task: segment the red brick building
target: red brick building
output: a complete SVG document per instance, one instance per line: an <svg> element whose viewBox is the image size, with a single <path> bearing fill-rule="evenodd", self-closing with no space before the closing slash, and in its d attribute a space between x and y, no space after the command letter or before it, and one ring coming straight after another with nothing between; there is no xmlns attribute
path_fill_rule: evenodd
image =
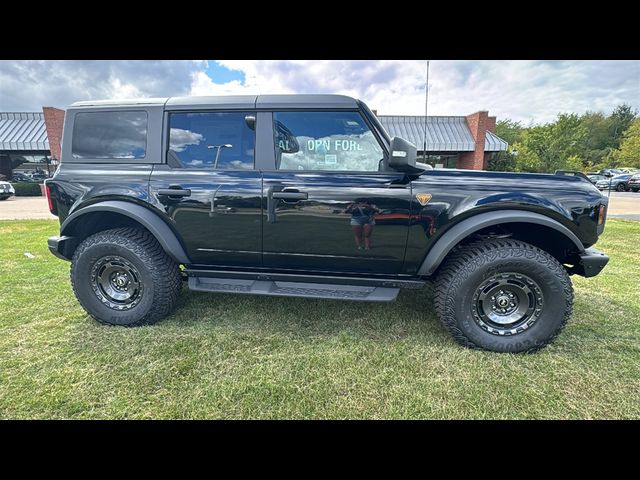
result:
<svg viewBox="0 0 640 480"><path fill-rule="evenodd" d="M414 143L418 149L420 162L424 157L427 162L436 167L481 170L486 169L488 157L493 153L506 150L508 146L507 142L498 137L495 133L496 125L496 117L490 116L487 111L481 111L465 116L428 116L426 124L426 150L425 146L425 116L378 116L380 121L391 136L399 136Z"/></svg>

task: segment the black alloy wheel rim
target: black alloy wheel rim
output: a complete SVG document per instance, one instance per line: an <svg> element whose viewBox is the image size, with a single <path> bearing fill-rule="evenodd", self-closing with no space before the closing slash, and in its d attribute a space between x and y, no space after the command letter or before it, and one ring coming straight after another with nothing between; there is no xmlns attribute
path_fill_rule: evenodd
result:
<svg viewBox="0 0 640 480"><path fill-rule="evenodd" d="M474 320L480 327L492 334L501 336L518 334L526 330L536 323L542 313L544 306L544 297L541 289L535 281L526 275L520 273L508 272L495 275L483 281L474 292L472 304L472 312Z"/></svg>
<svg viewBox="0 0 640 480"><path fill-rule="evenodd" d="M139 272L133 264L127 260L119 256L112 255L100 258L93 266L91 272L91 286L99 300L105 305L114 310L127 310L133 308L140 302L143 292L143 286Z"/></svg>

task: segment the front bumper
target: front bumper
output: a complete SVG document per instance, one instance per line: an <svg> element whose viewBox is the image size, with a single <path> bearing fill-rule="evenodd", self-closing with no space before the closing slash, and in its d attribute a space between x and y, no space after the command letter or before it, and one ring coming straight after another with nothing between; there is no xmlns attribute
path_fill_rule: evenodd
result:
<svg viewBox="0 0 640 480"><path fill-rule="evenodd" d="M576 265L571 268L570 273L580 275L586 277L592 277L599 274L609 261L609 257L602 252L592 247L585 250L585 252L579 255L580 260Z"/></svg>
<svg viewBox="0 0 640 480"><path fill-rule="evenodd" d="M69 261L72 259L70 254L73 241L73 237L61 236L55 236L53 237L49 237L47 242L50 252L57 257L64 260Z"/></svg>

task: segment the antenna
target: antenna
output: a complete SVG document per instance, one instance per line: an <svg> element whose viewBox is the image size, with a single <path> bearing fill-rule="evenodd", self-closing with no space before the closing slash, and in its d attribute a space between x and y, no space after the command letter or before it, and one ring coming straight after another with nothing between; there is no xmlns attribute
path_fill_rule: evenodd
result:
<svg viewBox="0 0 640 480"><path fill-rule="evenodd" d="M425 100L425 115L423 129L424 138L423 145L423 163L426 163L426 144L427 134L426 136L427 128L428 102L429 80L429 61L427 61L426 76Z"/></svg>

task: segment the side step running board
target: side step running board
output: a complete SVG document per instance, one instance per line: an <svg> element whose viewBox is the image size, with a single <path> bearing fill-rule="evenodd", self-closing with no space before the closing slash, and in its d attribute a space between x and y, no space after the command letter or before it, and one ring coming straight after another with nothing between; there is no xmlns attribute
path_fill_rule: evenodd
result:
<svg viewBox="0 0 640 480"><path fill-rule="evenodd" d="M248 294L278 296L349 300L382 302L395 300L399 292L399 288L368 286L345 285L280 281L200 277L189 277L188 284L190 289L196 291L240 293Z"/></svg>

